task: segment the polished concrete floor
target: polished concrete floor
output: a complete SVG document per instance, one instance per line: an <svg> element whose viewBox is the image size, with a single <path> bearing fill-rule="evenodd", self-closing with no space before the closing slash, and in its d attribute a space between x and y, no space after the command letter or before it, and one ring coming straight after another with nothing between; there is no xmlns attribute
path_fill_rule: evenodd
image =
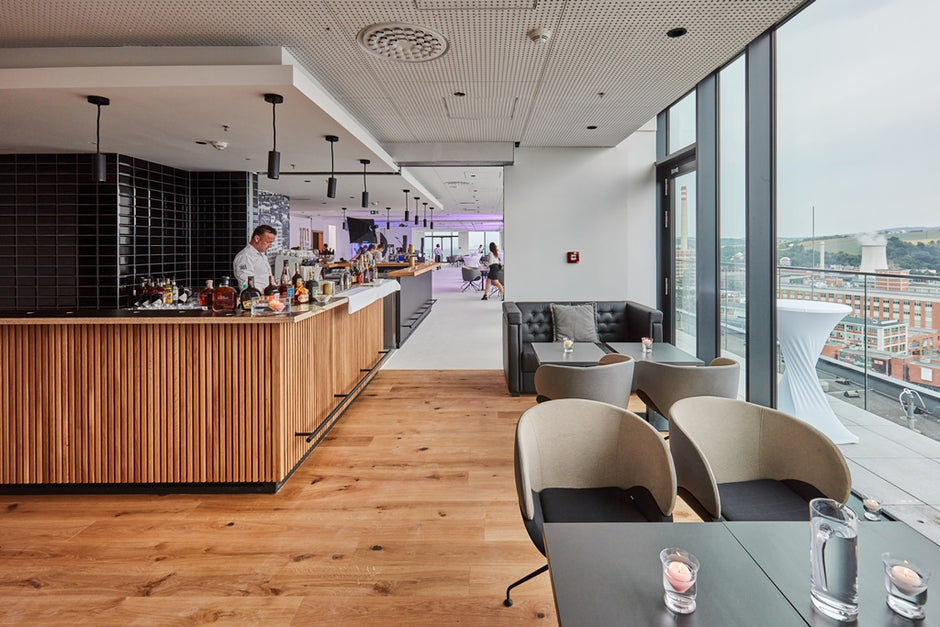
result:
<svg viewBox="0 0 940 627"><path fill-rule="evenodd" d="M891 515L904 521L940 545L940 443L831 396L830 401L836 413L849 430L860 437L860 443L840 446L849 463L856 492L877 498ZM385 364L386 369L474 370L481 369L502 369L501 306L499 299L481 300L482 292L469 289L463 292L460 268L445 267L434 273L434 295L437 300L431 312L402 348L396 351Z"/></svg>

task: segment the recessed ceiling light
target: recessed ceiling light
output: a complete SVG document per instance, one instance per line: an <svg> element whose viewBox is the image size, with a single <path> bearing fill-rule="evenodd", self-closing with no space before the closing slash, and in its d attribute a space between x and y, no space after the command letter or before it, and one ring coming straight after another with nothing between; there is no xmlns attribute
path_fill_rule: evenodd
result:
<svg viewBox="0 0 940 627"><path fill-rule="evenodd" d="M403 62L420 62L435 59L446 53L448 49L448 43L442 34L427 28L401 23L382 23L368 26L360 31L357 38L359 45L368 53L381 58Z"/></svg>
<svg viewBox="0 0 940 627"><path fill-rule="evenodd" d="M676 27L667 31L666 35L671 38L676 38L681 37L687 33L687 29L683 27Z"/></svg>

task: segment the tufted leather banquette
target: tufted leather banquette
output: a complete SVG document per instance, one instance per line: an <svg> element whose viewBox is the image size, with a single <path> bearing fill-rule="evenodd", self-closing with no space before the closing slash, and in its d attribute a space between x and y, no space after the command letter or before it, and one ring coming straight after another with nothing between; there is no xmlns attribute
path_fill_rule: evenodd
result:
<svg viewBox="0 0 940 627"><path fill-rule="evenodd" d="M510 302L503 302L503 352L504 370L509 390L514 396L523 393L535 393L534 374L538 364L531 346L532 342L550 342L554 340L554 334L550 302ZM653 337L655 342L662 342L662 312L632 301L596 301L598 339L602 342L623 342L638 341L645 336ZM559 302L555 304L580 304L580 302Z"/></svg>

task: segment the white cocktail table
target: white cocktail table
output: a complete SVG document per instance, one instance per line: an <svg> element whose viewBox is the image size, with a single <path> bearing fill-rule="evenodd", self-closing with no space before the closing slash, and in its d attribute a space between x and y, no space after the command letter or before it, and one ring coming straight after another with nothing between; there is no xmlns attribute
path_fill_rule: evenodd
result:
<svg viewBox="0 0 940 627"><path fill-rule="evenodd" d="M816 301L779 299L777 303L777 334L785 363L785 370L778 384L778 410L794 416L817 428L838 444L857 443L860 439L848 430L834 414L819 384L815 369L815 364L832 329L843 317L852 311L848 305Z"/></svg>

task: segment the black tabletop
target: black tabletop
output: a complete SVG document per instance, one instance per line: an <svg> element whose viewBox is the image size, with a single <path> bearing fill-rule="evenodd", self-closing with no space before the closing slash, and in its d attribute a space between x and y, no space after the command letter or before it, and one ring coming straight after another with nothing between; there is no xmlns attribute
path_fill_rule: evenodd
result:
<svg viewBox="0 0 940 627"><path fill-rule="evenodd" d="M687 625L741 626L843 625L813 611L810 599L809 548L809 522L743 522L731 523L546 523L544 532L559 623L565 626L594 625L678 626ZM881 554L886 551L910 558L936 573L940 572L940 547L898 521L859 525L859 625L922 626L931 624L931 603L927 604L927 618L916 623L895 615L886 605ZM696 611L686 616L675 615L664 607L659 551L668 547L685 548L700 560Z"/></svg>
<svg viewBox="0 0 940 627"><path fill-rule="evenodd" d="M669 343L664 342L654 343L651 352L643 354L641 342L606 342L607 346L615 352L631 356L636 362L645 361L676 365L703 365L703 361Z"/></svg>

